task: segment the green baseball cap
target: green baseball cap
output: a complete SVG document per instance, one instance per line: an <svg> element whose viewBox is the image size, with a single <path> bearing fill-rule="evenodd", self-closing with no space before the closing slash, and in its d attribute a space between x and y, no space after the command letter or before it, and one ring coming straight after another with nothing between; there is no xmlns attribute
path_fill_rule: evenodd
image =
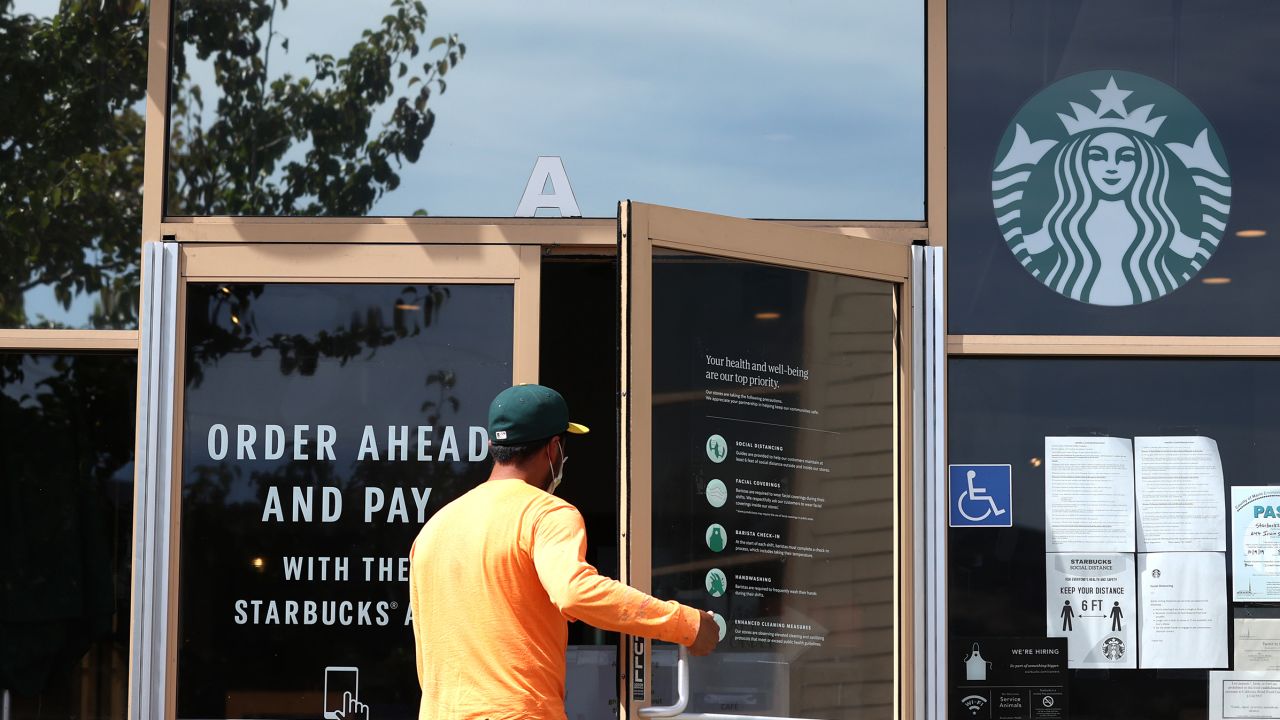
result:
<svg viewBox="0 0 1280 720"><path fill-rule="evenodd" d="M547 439L563 433L582 434L589 432L587 427L569 421L567 403L557 391L541 385L525 384L509 388L498 394L492 402L489 410L488 425L490 439L496 445L517 445Z"/></svg>

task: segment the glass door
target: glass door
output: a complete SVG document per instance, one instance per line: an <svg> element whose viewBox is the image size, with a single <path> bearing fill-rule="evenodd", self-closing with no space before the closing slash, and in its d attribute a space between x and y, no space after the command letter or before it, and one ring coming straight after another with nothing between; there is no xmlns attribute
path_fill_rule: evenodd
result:
<svg viewBox="0 0 1280 720"><path fill-rule="evenodd" d="M689 660L673 646L634 638L625 643L627 671L622 690L626 717L755 717L880 720L911 717L911 548L908 393L911 250L910 246L629 202L620 207L622 403L619 441L622 452L622 569L625 581L650 593L715 613L723 640L713 655Z"/></svg>
<svg viewBox="0 0 1280 720"><path fill-rule="evenodd" d="M493 395L514 382L536 382L538 372L539 247L512 245L191 245L181 246L176 426L173 572L177 612L171 617L176 681L170 718L416 718L419 700L407 584L410 545L427 517L488 475L486 412Z"/></svg>

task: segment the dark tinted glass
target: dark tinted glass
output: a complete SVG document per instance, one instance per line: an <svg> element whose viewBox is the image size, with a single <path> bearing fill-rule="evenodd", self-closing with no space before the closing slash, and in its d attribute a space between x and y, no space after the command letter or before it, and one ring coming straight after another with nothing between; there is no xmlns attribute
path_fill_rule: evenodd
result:
<svg viewBox="0 0 1280 720"><path fill-rule="evenodd" d="M0 115L0 296L0 327L136 328L141 217L147 6L143 1L49 3L36 0L0 0Z"/></svg>
<svg viewBox="0 0 1280 720"><path fill-rule="evenodd" d="M128 688L134 429L136 362L132 355L83 354L67 355L6 355L0 356L0 549L0 689L10 693L12 720L90 720L125 717Z"/></svg>
<svg viewBox="0 0 1280 720"><path fill-rule="evenodd" d="M1280 433L1272 409L1280 399L1280 365L1272 361L1171 360L965 359L949 361L949 463L1012 465L1013 516L1010 528L952 528L948 534L949 628L953 651L949 663L952 688L965 679L963 659L974 641L1045 637L1047 629L1057 630L1059 597L1048 597L1046 580L1045 501L1045 438L1056 436L1108 436L1122 438L1161 436L1207 436L1217 442L1224 478L1223 497L1231 486L1278 485L1271 470ZM1118 670L1069 670L1070 718L1207 718L1208 671L1204 669L1166 670L1146 669ZM1263 603L1233 604L1228 594L1227 650L1234 664L1233 618L1280 617L1280 606ZM1228 577L1223 593L1231 592L1232 536L1228 531L1225 561ZM1052 604L1054 628L1046 627L1046 604ZM954 707L948 712L953 718L965 710Z"/></svg>
<svg viewBox="0 0 1280 720"><path fill-rule="evenodd" d="M582 214L609 218L622 197L750 217L919 219L923 217L923 2L865 4L818 0L792 5L762 0L689 3L672 0L600 4L581 0L552 4L450 0L293 0L175 0L167 212L173 215L383 215L510 216L517 210L538 156L559 156Z"/></svg>
<svg viewBox="0 0 1280 720"><path fill-rule="evenodd" d="M618 578L618 526L617 413L618 353L617 274L616 259L598 258L543 258L539 381L563 393L575 421L589 426L590 434L568 440L567 451L571 460L556 494L573 504L583 515L588 536L587 561L605 575ZM566 688L566 713L569 718L604 718L616 712L618 636L578 621L569 624Z"/></svg>
<svg viewBox="0 0 1280 720"><path fill-rule="evenodd" d="M317 718L335 710L349 691L377 718L416 718L419 698L408 598L409 545L429 515L488 476L486 414L493 395L511 384L513 291L511 285L197 285L188 285L177 715L181 718Z"/></svg>
<svg viewBox="0 0 1280 720"><path fill-rule="evenodd" d="M1263 0L1221 3L1210 0L1111 2L1103 0L983 0L949 5L949 312L951 333L1034 334L1280 335L1280 320L1272 310L1280 295L1268 269L1280 261L1280 217L1272 200L1280 176L1272 159L1279 148L1271 120L1280 109L1280 100L1271 90L1280 80L1280 66L1271 61L1273 41L1280 29L1280 5Z"/></svg>
<svg viewBox="0 0 1280 720"><path fill-rule="evenodd" d="M893 288L890 283L690 255L670 255L654 263L653 580L655 594L716 613L725 624L724 642L711 657L693 659L690 711L815 718L889 718L893 715L895 414ZM669 669L674 649L655 657L658 702L673 701Z"/></svg>

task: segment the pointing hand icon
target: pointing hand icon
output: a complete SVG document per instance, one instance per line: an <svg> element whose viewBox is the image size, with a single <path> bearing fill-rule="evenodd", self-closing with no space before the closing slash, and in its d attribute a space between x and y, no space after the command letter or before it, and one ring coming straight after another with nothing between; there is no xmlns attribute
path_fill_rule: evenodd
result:
<svg viewBox="0 0 1280 720"><path fill-rule="evenodd" d="M343 708L335 713L340 720L368 720L369 716L368 709L368 705L360 702L354 697L351 692L345 692L343 696Z"/></svg>

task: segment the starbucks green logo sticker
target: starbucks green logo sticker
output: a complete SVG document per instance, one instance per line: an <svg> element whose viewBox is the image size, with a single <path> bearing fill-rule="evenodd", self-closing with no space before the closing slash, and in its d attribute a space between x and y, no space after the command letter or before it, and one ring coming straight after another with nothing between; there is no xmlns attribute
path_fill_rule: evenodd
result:
<svg viewBox="0 0 1280 720"><path fill-rule="evenodd" d="M992 179L993 204L1000 231L1017 260L1037 279L1062 295L1085 303L1107 306L1135 305L1162 297L1185 284L1205 265L1219 245L1230 213L1231 187L1226 157L1217 134L1202 113L1178 91L1152 78L1124 71L1096 71L1068 77L1044 89L1025 104L1012 121L997 150Z"/></svg>

